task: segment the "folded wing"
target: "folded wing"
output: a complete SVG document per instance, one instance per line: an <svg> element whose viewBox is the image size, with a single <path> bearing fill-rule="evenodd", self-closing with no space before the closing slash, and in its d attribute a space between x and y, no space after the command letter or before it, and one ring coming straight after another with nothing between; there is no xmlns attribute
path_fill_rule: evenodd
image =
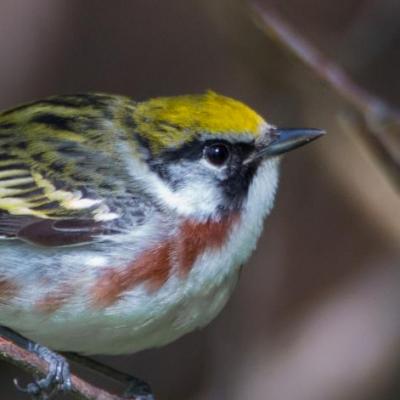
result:
<svg viewBox="0 0 400 400"><path fill-rule="evenodd" d="M116 101L114 97L90 94L86 95L55 97L16 108L0 114L0 236L4 238L17 238L41 245L54 246L85 243L111 231L110 222L120 217L118 210L114 206L114 199L124 193L124 169L114 147L116 133L119 129L113 116Z"/></svg>

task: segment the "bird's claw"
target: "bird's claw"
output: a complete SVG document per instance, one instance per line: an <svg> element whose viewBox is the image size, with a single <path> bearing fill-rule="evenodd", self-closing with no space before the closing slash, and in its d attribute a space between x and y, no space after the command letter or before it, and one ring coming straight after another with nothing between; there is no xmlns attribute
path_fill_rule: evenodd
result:
<svg viewBox="0 0 400 400"><path fill-rule="evenodd" d="M29 350L38 355L38 356L49 364L49 369L48 373L44 378L36 380L35 382L30 383L25 387L21 387L15 379L14 382L17 388L33 397L34 399L47 400L54 394L57 392L71 390L72 386L69 365L65 358L60 355L55 353L43 346L37 344L33 344Z"/></svg>

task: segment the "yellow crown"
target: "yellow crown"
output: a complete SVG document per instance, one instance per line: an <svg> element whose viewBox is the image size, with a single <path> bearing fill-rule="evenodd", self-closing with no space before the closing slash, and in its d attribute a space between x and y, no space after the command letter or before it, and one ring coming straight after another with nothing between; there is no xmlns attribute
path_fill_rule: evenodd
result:
<svg viewBox="0 0 400 400"><path fill-rule="evenodd" d="M261 127L264 123L263 118L250 108L239 101L209 91L204 94L198 95L186 95L174 97L165 97L155 98L138 104L133 115L140 134L149 141L150 145L155 152L163 148L178 146L189 141L199 134L222 135L249 135L257 137L261 134Z"/></svg>

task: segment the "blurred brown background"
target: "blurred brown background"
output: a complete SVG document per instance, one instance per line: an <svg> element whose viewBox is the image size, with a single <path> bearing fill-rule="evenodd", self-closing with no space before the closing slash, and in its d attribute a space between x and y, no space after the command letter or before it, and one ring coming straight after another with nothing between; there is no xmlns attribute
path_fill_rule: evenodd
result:
<svg viewBox="0 0 400 400"><path fill-rule="evenodd" d="M340 122L349 107L333 90L256 27L246 3L233 0L114 0L109 2L68 0L0 0L0 108L11 107L19 103L53 94L100 91L124 94L140 99L150 96L200 92L210 88L245 101L279 126L308 126L328 129L329 135L312 145L288 155L282 169L281 185L275 209L266 224L258 249L244 270L237 290L223 313L206 329L190 335L167 347L120 358L100 358L105 362L150 381L159 400L362 400L398 400L400 396L400 201L393 186L368 152L344 130ZM259 0L258 4L273 8L328 56L344 67L358 83L395 106L400 107L400 2L396 0L299 0L293 1ZM13 389L12 378L25 375L4 362L0 367L0 399L25 399ZM91 375L91 381L114 390L121 388Z"/></svg>

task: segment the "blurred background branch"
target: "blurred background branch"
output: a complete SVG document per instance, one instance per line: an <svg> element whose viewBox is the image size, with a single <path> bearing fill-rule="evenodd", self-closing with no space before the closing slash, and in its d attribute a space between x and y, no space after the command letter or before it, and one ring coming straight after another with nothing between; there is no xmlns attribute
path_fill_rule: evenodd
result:
<svg viewBox="0 0 400 400"><path fill-rule="evenodd" d="M256 2L250 2L256 24L271 38L277 41L281 46L290 51L313 70L319 77L328 83L363 116L346 116L345 128L352 134L358 135L362 142L385 169L388 176L400 191L400 111L389 105L381 99L371 94L352 80L339 65L326 57L315 47L310 44L299 32L294 30L278 13L267 7L262 7ZM395 131L396 140L390 140L391 131Z"/></svg>

